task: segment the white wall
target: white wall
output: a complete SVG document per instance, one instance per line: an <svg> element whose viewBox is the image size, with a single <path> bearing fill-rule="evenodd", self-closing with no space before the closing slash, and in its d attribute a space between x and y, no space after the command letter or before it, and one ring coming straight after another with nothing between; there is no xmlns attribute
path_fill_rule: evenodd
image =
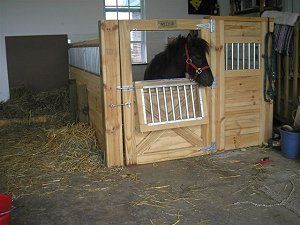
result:
<svg viewBox="0 0 300 225"><path fill-rule="evenodd" d="M73 39L86 39L96 35L98 27L97 21L101 18L103 18L103 11L101 10L103 6L103 0L0 0L0 81L0 101L6 100L9 96L8 92L8 88L6 58L4 36L35 35L60 34L68 34Z"/></svg>
<svg viewBox="0 0 300 225"><path fill-rule="evenodd" d="M0 0L0 101L8 99L8 88L6 58L4 36L33 35L62 34L68 34L71 39L75 41L97 37L97 32L98 26L97 21L104 18L103 5L105 0ZM196 15L188 15L187 10L187 1L183 0L145 0L145 14L146 18L199 18L202 16ZM230 5L228 0L219 0L222 15L228 15Z"/></svg>

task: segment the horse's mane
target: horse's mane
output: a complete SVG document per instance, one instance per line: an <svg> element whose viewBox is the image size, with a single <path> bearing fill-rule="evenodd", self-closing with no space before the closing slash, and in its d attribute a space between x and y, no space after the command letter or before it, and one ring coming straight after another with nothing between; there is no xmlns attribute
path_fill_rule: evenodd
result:
<svg viewBox="0 0 300 225"><path fill-rule="evenodd" d="M166 55L167 59L165 60L170 61L174 60L174 56L178 56L180 55L179 53L184 51L184 47L187 41L192 44L187 44L190 46L194 46L192 47L196 48L205 53L209 53L209 47L208 43L204 40L200 38L196 37L185 37L180 35L168 44L165 50Z"/></svg>

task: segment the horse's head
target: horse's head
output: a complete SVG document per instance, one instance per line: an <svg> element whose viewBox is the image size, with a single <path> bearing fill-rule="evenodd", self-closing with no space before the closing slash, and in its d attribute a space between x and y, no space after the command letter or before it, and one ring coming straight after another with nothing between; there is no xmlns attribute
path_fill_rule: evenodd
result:
<svg viewBox="0 0 300 225"><path fill-rule="evenodd" d="M186 67L186 74L191 78L195 80L200 86L204 86L207 87L212 85L214 80L214 78L206 58L206 53L210 52L209 51L209 48L208 43L204 40L194 36L188 35L186 41L185 47Z"/></svg>

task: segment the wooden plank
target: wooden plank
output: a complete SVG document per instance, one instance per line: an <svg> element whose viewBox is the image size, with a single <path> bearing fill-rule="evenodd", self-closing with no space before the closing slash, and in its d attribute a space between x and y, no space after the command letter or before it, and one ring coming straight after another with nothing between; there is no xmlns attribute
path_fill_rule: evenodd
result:
<svg viewBox="0 0 300 225"><path fill-rule="evenodd" d="M122 120L122 108L118 106L121 104L121 94L116 88L121 85L120 76L121 78L120 69L120 57L119 34L119 30L118 21L111 21L101 20L99 23L99 29L101 48L102 71L103 93L104 112L105 130L105 151L106 163L108 167L115 166L120 166L124 165L123 158L123 143Z"/></svg>
<svg viewBox="0 0 300 225"><path fill-rule="evenodd" d="M261 76L261 70L259 69L248 69L244 70L225 70L224 73L225 77L227 78L234 77L232 78L241 77L246 77Z"/></svg>
<svg viewBox="0 0 300 225"><path fill-rule="evenodd" d="M234 36L225 36L224 39L224 43L260 43L261 38L259 37L261 36L239 36L240 34L236 32L237 34ZM246 33L245 35L247 35Z"/></svg>
<svg viewBox="0 0 300 225"><path fill-rule="evenodd" d="M69 44L69 48L87 47L99 47L100 44L99 39L96 39L92 40L88 40L80 42L73 43Z"/></svg>
<svg viewBox="0 0 300 225"><path fill-rule="evenodd" d="M174 132L183 138L189 143L194 146L198 146L203 144L203 140L196 135L191 130L187 128L175 128L177 129L172 129ZM199 129L201 129L200 126Z"/></svg>
<svg viewBox="0 0 300 225"><path fill-rule="evenodd" d="M289 76L290 78L289 71L289 57L288 52L284 57L284 101L283 116L287 119L289 120L290 119L289 112L290 112L289 105L289 95L290 89Z"/></svg>
<svg viewBox="0 0 300 225"><path fill-rule="evenodd" d="M248 128L242 128L230 130L225 130L225 137L232 136L242 135L255 133L259 133L260 129L260 127L250 127Z"/></svg>
<svg viewBox="0 0 300 225"><path fill-rule="evenodd" d="M69 79L69 92L70 106L70 110L72 121L76 123L78 119L78 113L77 115L78 109L78 105L77 92L76 83L76 79Z"/></svg>
<svg viewBox="0 0 300 225"><path fill-rule="evenodd" d="M203 17L209 19L221 20L228 21L245 22L261 22L271 20L269 21L274 21L274 18L255 17L251 17L237 16L206 16L208 17Z"/></svg>
<svg viewBox="0 0 300 225"><path fill-rule="evenodd" d="M154 152L142 155L138 157L137 165L138 164L144 164L156 162L160 162L165 161L178 159L183 158L193 157L202 155L206 155L212 153L209 151L203 151L199 150L199 147L191 147L189 148L180 148L169 150L157 152Z"/></svg>
<svg viewBox="0 0 300 225"><path fill-rule="evenodd" d="M194 126L198 125L198 126L209 123L209 119L207 116L200 120L183 121L165 124L152 125L140 124L140 128L141 132L145 132L163 130L173 129L177 128Z"/></svg>
<svg viewBox="0 0 300 225"><path fill-rule="evenodd" d="M261 55L261 72L262 70L260 86L259 84L261 94L261 98L260 119L261 117L260 125L259 144L262 144L263 142L267 142L269 138L271 138L272 134L273 114L273 104L268 102L265 102L263 96L263 86L264 80L263 82L265 67L265 62L263 57ZM264 40L267 32L268 26L268 22L262 22L261 25L261 39ZM274 28L274 23L270 22L269 26L270 32L272 32ZM261 46L261 53L263 54L265 50L265 47L263 43ZM268 49L271 51L271 48Z"/></svg>
<svg viewBox="0 0 300 225"><path fill-rule="evenodd" d="M130 30L153 30L157 31L161 30L165 31L166 30L195 30L199 28L196 26L202 23L207 23L210 21L207 19L157 19L145 19L141 20L128 20L123 22L129 24L127 25Z"/></svg>
<svg viewBox="0 0 300 225"><path fill-rule="evenodd" d="M253 91L260 90L260 85L261 77L255 76L248 76L246 77L233 77L225 78L225 86L226 94L229 93L234 93L248 91Z"/></svg>
<svg viewBox="0 0 300 225"><path fill-rule="evenodd" d="M257 116L255 115L251 117L253 118L235 120L227 121L226 119L225 126L225 130L232 130L245 128L254 127L259 127L260 118Z"/></svg>
<svg viewBox="0 0 300 225"><path fill-rule="evenodd" d="M254 22L242 22L226 21L224 26L224 36L227 37L234 37L241 38L245 37L247 38L254 37L258 38L257 41L260 42L261 30L260 23ZM236 39L235 43L238 40L240 39Z"/></svg>
<svg viewBox="0 0 300 225"><path fill-rule="evenodd" d="M165 131L156 131L154 132L149 132L149 133L139 144L136 148L137 150L137 155L141 155L145 153L151 146L153 144L163 135Z"/></svg>
<svg viewBox="0 0 300 225"><path fill-rule="evenodd" d="M299 32L300 20L299 17L295 25L294 26L294 43L293 62L293 107L296 108L297 108L298 102L298 85L299 61Z"/></svg>
<svg viewBox="0 0 300 225"><path fill-rule="evenodd" d="M282 90L282 66L281 68L282 62L282 58L280 53L277 53L277 83L276 90L277 88L276 94L277 92L276 101L277 106L276 108L276 112L280 117L281 113L281 106Z"/></svg>
<svg viewBox="0 0 300 225"><path fill-rule="evenodd" d="M128 103L132 104L132 107L127 107L123 109L124 138L125 155L125 159L126 165L136 164L137 157L136 153L135 132L135 117L134 113L135 109L134 98L134 90L127 90L122 92L122 103ZM122 86L129 86L133 85L131 57L130 42L130 32L127 21L119 21L120 39L120 45L121 67L121 76Z"/></svg>
<svg viewBox="0 0 300 225"><path fill-rule="evenodd" d="M100 77L88 72L79 69L75 67L70 66L70 78L76 80L77 85L86 85L86 86L88 93L89 116L89 120L90 124L96 131L96 132L98 143L101 149L105 149L104 142L105 144L104 137L104 132L103 109L102 94L101 90L103 90L101 82Z"/></svg>
<svg viewBox="0 0 300 225"><path fill-rule="evenodd" d="M78 118L80 122L84 123L88 123L89 121L89 113L88 96L87 85L85 84L80 84L77 86L78 96Z"/></svg>
<svg viewBox="0 0 300 225"><path fill-rule="evenodd" d="M255 146L260 144L259 139L260 133L252 133L248 134L238 134L227 136L225 138L225 143L226 141L225 147L226 145L225 149L228 150L240 148L245 147Z"/></svg>

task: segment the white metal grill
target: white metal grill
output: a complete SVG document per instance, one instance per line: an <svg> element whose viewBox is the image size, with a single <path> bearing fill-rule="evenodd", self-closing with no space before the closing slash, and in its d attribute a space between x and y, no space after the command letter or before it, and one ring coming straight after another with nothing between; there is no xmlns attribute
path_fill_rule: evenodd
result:
<svg viewBox="0 0 300 225"><path fill-rule="evenodd" d="M260 58L260 43L226 43L225 46L225 70L236 70L255 69L260 69L261 65Z"/></svg>
<svg viewBox="0 0 300 225"><path fill-rule="evenodd" d="M186 83L174 84L143 86L140 90L144 122L144 124L149 125L157 125L188 121L196 120L200 120L204 117L203 102L202 94L201 90L195 82L190 82Z"/></svg>

